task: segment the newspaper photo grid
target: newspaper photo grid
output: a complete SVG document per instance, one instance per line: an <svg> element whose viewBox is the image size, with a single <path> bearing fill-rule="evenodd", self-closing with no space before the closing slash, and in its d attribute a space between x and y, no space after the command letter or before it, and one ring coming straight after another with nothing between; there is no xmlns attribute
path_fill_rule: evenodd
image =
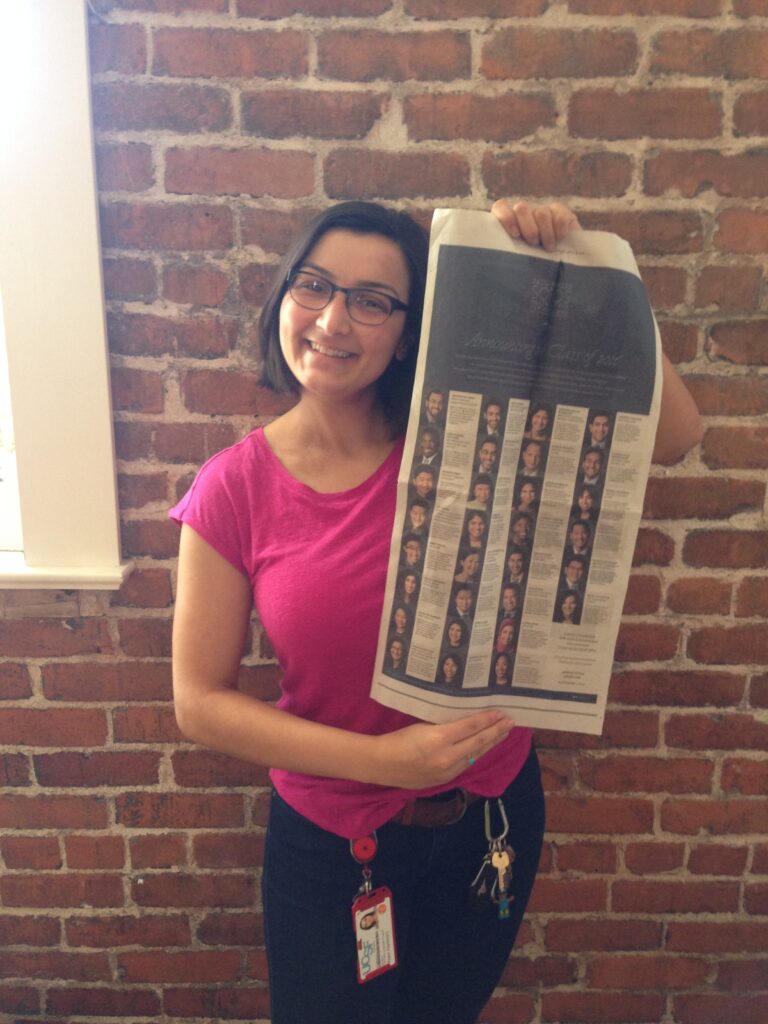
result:
<svg viewBox="0 0 768 1024"><path fill-rule="evenodd" d="M520 725L599 734L657 424L661 384L659 334L629 245L615 235L598 232L573 232L551 253L513 241L490 213L437 210L433 220L420 354L402 465L372 695L377 701L435 723L494 706L507 710Z"/></svg>

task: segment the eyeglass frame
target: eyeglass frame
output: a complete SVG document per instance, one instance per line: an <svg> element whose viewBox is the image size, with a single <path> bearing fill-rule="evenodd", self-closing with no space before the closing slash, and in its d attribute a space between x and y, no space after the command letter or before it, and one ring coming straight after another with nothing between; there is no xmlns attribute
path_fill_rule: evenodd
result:
<svg viewBox="0 0 768 1024"><path fill-rule="evenodd" d="M357 287L347 288L335 284L322 275L295 266L289 273L285 279L286 289L293 299L301 308L319 312L328 307L333 300L335 294L339 292L345 294L345 307L350 318L355 322L365 326L379 326L387 321L395 311L408 312L409 306L393 296L376 288L366 287ZM385 299L391 304L391 309L383 320L372 322L360 320L354 315L350 307L349 300L354 293L372 293ZM292 283L299 274L304 274L317 278L329 287L330 293L326 302L320 306L306 306L296 297L291 289Z"/></svg>

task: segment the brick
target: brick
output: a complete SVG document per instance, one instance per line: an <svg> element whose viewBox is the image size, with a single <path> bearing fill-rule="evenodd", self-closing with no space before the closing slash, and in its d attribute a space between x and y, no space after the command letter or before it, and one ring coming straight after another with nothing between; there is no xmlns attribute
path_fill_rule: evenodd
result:
<svg viewBox="0 0 768 1024"><path fill-rule="evenodd" d="M110 373L113 408L120 411L162 414L164 407L164 388L161 374L153 371L113 366Z"/></svg>
<svg viewBox="0 0 768 1024"><path fill-rule="evenodd" d="M121 907L124 899L122 877L116 873L87 875L82 873L70 874L60 872L31 874L26 871L19 874L6 874L0 881L0 892L5 906L54 908L63 907Z"/></svg>
<svg viewBox="0 0 768 1024"><path fill-rule="evenodd" d="M5 836L0 841L0 848L6 869L22 869L44 871L56 870L64 866L58 840L52 837L14 836Z"/></svg>
<svg viewBox="0 0 768 1024"><path fill-rule="evenodd" d="M620 626L614 657L617 662L650 661L662 661L672 659L678 650L680 635L678 627L656 624L625 623Z"/></svg>
<svg viewBox="0 0 768 1024"><path fill-rule="evenodd" d="M132 752L103 750L89 753L67 752L35 756L34 765L38 782L45 787L81 787L155 785L160 781L159 772L160 754L152 752ZM48 710L47 715L55 714Z"/></svg>
<svg viewBox="0 0 768 1024"><path fill-rule="evenodd" d="M5 914L0 916L0 942L5 947L13 945L36 946L55 946L59 944L61 933L61 922L50 916L33 916L25 913L20 915ZM0 995L0 1009L4 1008L2 993ZM0 994L3 991L0 985Z"/></svg>
<svg viewBox="0 0 768 1024"><path fill-rule="evenodd" d="M179 194L228 195L273 196L277 198L299 198L310 194L314 189L314 157L304 150L228 149L217 147L196 147L191 149L172 148L166 151L165 187L167 192Z"/></svg>
<svg viewBox="0 0 768 1024"><path fill-rule="evenodd" d="M241 691L261 700L272 701L276 700L280 694L280 681L282 677L282 671L278 665L259 665L255 666L241 666L238 687Z"/></svg>
<svg viewBox="0 0 768 1024"><path fill-rule="evenodd" d="M154 502L167 501L168 481L167 473L152 473L150 474L118 474L118 491L120 507L125 509L132 508L141 508Z"/></svg>
<svg viewBox="0 0 768 1024"><path fill-rule="evenodd" d="M545 944L548 951L563 951L567 952L617 950L653 950L662 948L662 926L660 922L647 919L571 919L555 917L547 921L544 927L546 940Z"/></svg>
<svg viewBox="0 0 768 1024"><path fill-rule="evenodd" d="M277 395L260 385L259 379L255 374L222 370L187 371L182 376L182 393L185 406L190 412L210 414L233 414L273 416L283 412L295 401L287 396Z"/></svg>
<svg viewBox="0 0 768 1024"><path fill-rule="evenodd" d="M721 780L721 786L724 792L739 793L745 796L764 796L768 789L768 763L764 758L757 761L739 758L729 758L724 762ZM745 744L738 743L734 746L742 746Z"/></svg>
<svg viewBox="0 0 768 1024"><path fill-rule="evenodd" d="M262 91L243 94L241 103L243 131L250 134L275 138L299 136L328 139L359 139L365 137L385 111L388 101L385 93L293 89Z"/></svg>
<svg viewBox="0 0 768 1024"><path fill-rule="evenodd" d="M110 599L110 605L121 607L162 608L170 606L173 600L173 596L169 571L164 569L134 569L118 590Z"/></svg>
<svg viewBox="0 0 768 1024"><path fill-rule="evenodd" d="M696 283L695 306L702 309L743 310L752 310L758 308L762 273L760 266L742 264L740 265L711 265L703 268Z"/></svg>
<svg viewBox="0 0 768 1024"><path fill-rule="evenodd" d="M19 700L32 696L32 688L28 665L7 661L2 661L0 665L0 700Z"/></svg>
<svg viewBox="0 0 768 1024"><path fill-rule="evenodd" d="M16 829L103 829L107 827L107 811L106 802L102 797L88 796L41 796L29 797L14 795L0 794L0 827Z"/></svg>
<svg viewBox="0 0 768 1024"><path fill-rule="evenodd" d="M575 733L538 731L537 736L540 747L554 749L594 749L618 747L629 748L656 748L659 736L659 720L657 712L630 712L623 708L619 713L609 709L606 713L602 737L583 736Z"/></svg>
<svg viewBox="0 0 768 1024"><path fill-rule="evenodd" d="M267 773L263 767L232 757L212 751L193 750L176 752L170 757L175 780L178 785L185 788L210 787L224 788L243 787L251 788L255 786L269 785Z"/></svg>
<svg viewBox="0 0 768 1024"><path fill-rule="evenodd" d="M106 621L86 618L73 619L51 620L38 619L0 620L0 647L5 657L44 658L88 654L111 654L112 648Z"/></svg>
<svg viewBox="0 0 768 1024"><path fill-rule="evenodd" d="M685 383L702 415L745 416L761 415L768 412L768 381L750 374L749 376L686 376Z"/></svg>
<svg viewBox="0 0 768 1024"><path fill-rule="evenodd" d="M188 422L178 420L172 423L116 423L115 428L118 457L126 460L141 459L154 456L162 462L192 464L196 467L216 452L233 444L237 438L232 426L228 424ZM191 477L185 486L185 491L191 482Z"/></svg>
<svg viewBox="0 0 768 1024"><path fill-rule="evenodd" d="M768 531L756 531L720 529L722 530L694 530L688 534L683 547L683 560L686 565L719 568L763 568L768 566Z"/></svg>
<svg viewBox="0 0 768 1024"><path fill-rule="evenodd" d="M725 77L727 79L768 78L768 34L753 28L748 30L721 30L714 32L706 29L661 31L654 37L650 67L651 73L671 73L680 72L690 75Z"/></svg>
<svg viewBox="0 0 768 1024"><path fill-rule="evenodd" d="M214 875L168 874L150 874L134 880L132 888L133 897L139 906L182 907L212 907L216 908L235 907L252 907L255 899L255 880L251 874L226 874L219 872Z"/></svg>
<svg viewBox="0 0 768 1024"><path fill-rule="evenodd" d="M692 847L688 860L688 869L694 874L721 875L727 875L740 878L746 867L748 852L747 846L731 846L708 843Z"/></svg>
<svg viewBox="0 0 768 1024"><path fill-rule="evenodd" d="M235 828L244 825L243 797L239 795L220 794L200 796L196 794L176 793L149 793L135 792L116 795L115 806L118 823L128 828L213 828L218 827Z"/></svg>
<svg viewBox="0 0 768 1024"><path fill-rule="evenodd" d="M768 91L755 91L742 94L735 99L733 112L734 134L744 136L754 135L763 136L768 134Z"/></svg>
<svg viewBox="0 0 768 1024"><path fill-rule="evenodd" d="M727 615L731 606L732 584L718 578L690 577L673 581L669 586L666 597L666 605L671 611L680 614L708 615L712 614Z"/></svg>
<svg viewBox="0 0 768 1024"><path fill-rule="evenodd" d="M170 983L189 982L204 983L233 981L237 980L240 964L240 953L236 951L217 952L210 951L187 950L182 952L119 953L117 957L118 969L121 978L130 983L143 982L157 982Z"/></svg>
<svg viewBox="0 0 768 1024"><path fill-rule="evenodd" d="M223 131L230 127L233 119L231 101L226 90L206 85L151 83L113 82L95 84L93 88L93 115L95 128L111 131L166 131L184 134ZM130 149L150 149L134 143Z"/></svg>
<svg viewBox="0 0 768 1024"><path fill-rule="evenodd" d="M682 994L675 996L675 1019L681 1024L720 1024L724 1021L747 1021L751 1019L757 1022L768 1018L768 996L758 993L753 995L741 995L737 996L713 994Z"/></svg>
<svg viewBox="0 0 768 1024"><path fill-rule="evenodd" d="M691 361L698 354L698 328L696 324L681 323L662 319L658 323L663 349L673 364Z"/></svg>
<svg viewBox="0 0 768 1024"><path fill-rule="evenodd" d="M687 283L687 271L682 268L643 264L640 268L641 277L649 298L652 307L656 312L665 311L670 312L685 302Z"/></svg>
<svg viewBox="0 0 768 1024"><path fill-rule="evenodd" d="M118 836L105 836L71 835L65 837L64 843L68 868L97 870L118 869L123 868L125 860L123 838Z"/></svg>
<svg viewBox="0 0 768 1024"><path fill-rule="evenodd" d="M743 469L768 467L768 428L759 427L715 427L707 429L702 444L702 459L709 468L733 467ZM755 480L756 490L762 485Z"/></svg>
<svg viewBox="0 0 768 1024"><path fill-rule="evenodd" d="M687 150L664 152L646 160L644 172L644 189L647 195L671 194L691 198L712 190L718 195L730 197L762 197L768 194L768 153L762 150L745 151L736 155L726 155L716 149L695 151Z"/></svg>
<svg viewBox="0 0 768 1024"><path fill-rule="evenodd" d="M171 630L172 624L169 618L141 618L121 620L118 624L121 648L125 654L134 657L171 657Z"/></svg>
<svg viewBox="0 0 768 1024"><path fill-rule="evenodd" d="M538 876L529 905L530 913L564 912L578 912L585 913L605 911L607 907L607 886L605 880L589 879L552 879L545 876Z"/></svg>
<svg viewBox="0 0 768 1024"><path fill-rule="evenodd" d="M151 302L157 297L157 279L152 261L119 257L105 257L102 261L103 280L106 299Z"/></svg>
<svg viewBox="0 0 768 1024"><path fill-rule="evenodd" d="M714 671L641 671L623 671L612 676L610 693L611 701L626 705L647 704L673 707L682 706L695 707L699 706L736 707L743 699L747 677L743 675Z"/></svg>
<svg viewBox="0 0 768 1024"><path fill-rule="evenodd" d="M218 946L223 945L227 946L238 945L249 947L263 945L264 935L263 915L238 912L233 914L223 913L214 913L206 915L201 921L197 930L197 935L200 942L206 945ZM199 837L201 841L205 838Z"/></svg>
<svg viewBox="0 0 768 1024"><path fill-rule="evenodd" d="M221 834L223 835L207 834L196 836L193 841L194 861L199 867L208 867L216 869L229 868L248 868L259 867L263 864L264 842L264 835L250 832L241 835ZM248 945L253 943L253 937L250 937Z"/></svg>
<svg viewBox="0 0 768 1024"><path fill-rule="evenodd" d="M393 152L348 149L332 151L324 162L324 178L326 191L330 197L337 199L356 197L362 199L380 198L464 196L469 194L469 168L465 158L456 154L427 152Z"/></svg>
<svg viewBox="0 0 768 1024"><path fill-rule="evenodd" d="M588 842L584 843L556 843L557 855L557 866L560 871L573 871L587 873L612 874L616 871L617 861L617 852L615 844L606 842Z"/></svg>
<svg viewBox="0 0 768 1024"><path fill-rule="evenodd" d="M187 864L186 842L183 836L178 834L156 835L149 834L145 836L130 836L129 843L131 865L134 870L142 868L159 868L182 867Z"/></svg>
<svg viewBox="0 0 768 1024"><path fill-rule="evenodd" d="M158 28L154 35L154 55L152 71L157 76L262 79L305 76L308 69L308 37L305 33L291 30L279 31L268 30L243 32L226 29Z"/></svg>
<svg viewBox="0 0 768 1024"><path fill-rule="evenodd" d="M90 702L95 701L126 703L133 701L160 700L171 701L172 691L170 664L144 661L140 663L121 662L117 663L85 662L73 663L50 663L43 666L42 673L43 693L47 700L82 701Z"/></svg>
<svg viewBox="0 0 768 1024"><path fill-rule="evenodd" d="M768 211L761 209L748 209L737 207L724 209L717 217L717 228L714 238L714 247L723 252L750 254L760 254L768 252Z"/></svg>
<svg viewBox="0 0 768 1024"><path fill-rule="evenodd" d="M21 754L1 753L0 758L0 787L23 787L31 784L30 767L27 757Z"/></svg>
<svg viewBox="0 0 768 1024"><path fill-rule="evenodd" d="M630 211L604 214L586 212L581 218L584 227L594 230L612 231L629 242L635 254L664 255L690 253L700 251L703 244L703 237L701 219L699 214L675 211Z"/></svg>
<svg viewBox="0 0 768 1024"><path fill-rule="evenodd" d="M750 702L751 706L756 707L768 708L768 674L757 675L752 678L750 696Z"/></svg>
<svg viewBox="0 0 768 1024"><path fill-rule="evenodd" d="M632 167L630 159L622 154L610 153L571 153L549 150L545 152L530 152L487 154L483 161L482 173L490 198L496 198L511 195L548 196L573 195L593 197L619 196L625 193L630 184Z"/></svg>
<svg viewBox="0 0 768 1024"><path fill-rule="evenodd" d="M498 30L483 46L480 67L481 74L490 79L582 78L629 75L636 69L638 56L637 40L634 32L605 29L590 30L540 29L511 27Z"/></svg>
<svg viewBox="0 0 768 1024"><path fill-rule="evenodd" d="M344 16L357 17L373 16L384 13L391 7L392 0L238 0L237 12L240 17L271 18L283 18L295 14L320 17L340 17Z"/></svg>
<svg viewBox="0 0 768 1024"><path fill-rule="evenodd" d="M178 528L170 520L135 520L121 523L121 534L123 553L128 556L139 557L172 558L178 554ZM142 648L143 656L152 656L152 647L148 644ZM165 651L158 647L156 656L166 656ZM162 627L153 626L153 640L156 639L155 632ZM137 647L135 653L140 653Z"/></svg>
<svg viewBox="0 0 768 1024"><path fill-rule="evenodd" d="M300 208L293 210L264 210L248 207L241 212L241 225L243 245L256 245L266 252L283 255L293 239L309 220L319 211L315 208Z"/></svg>
<svg viewBox="0 0 768 1024"><path fill-rule="evenodd" d="M688 799L680 797L663 802L661 813L661 826L664 831L681 834L696 835L729 835L763 833L768 829L768 807L764 800L730 798L725 800Z"/></svg>
<svg viewBox="0 0 768 1024"><path fill-rule="evenodd" d="M768 15L768 5L765 0L734 0L734 12L737 16L745 18L753 16L764 16Z"/></svg>
<svg viewBox="0 0 768 1024"><path fill-rule="evenodd" d="M718 964L716 982L718 988L732 991L743 992L752 990L757 991L764 990L765 986L767 964L764 958L741 962L727 961Z"/></svg>
<svg viewBox="0 0 768 1024"><path fill-rule="evenodd" d="M666 843L655 840L646 842L628 843L625 852L625 864L629 871L638 875L646 875L677 871L683 866L685 855L685 845L681 843Z"/></svg>
<svg viewBox="0 0 768 1024"><path fill-rule="evenodd" d="M649 89L633 88L620 92L605 88L583 89L574 93L569 104L568 121L570 133L576 137L610 139L662 138L699 139L712 138L721 134L722 114L719 100L707 89L671 88Z"/></svg>
<svg viewBox="0 0 768 1024"><path fill-rule="evenodd" d="M269 1018L269 993L266 987L247 988L241 985L232 989L222 986L206 988L188 986L181 988L164 987L164 1009L166 1013L183 1017L206 1017L210 1015L216 1018L245 1020Z"/></svg>
<svg viewBox="0 0 768 1024"><path fill-rule="evenodd" d="M450 80L469 77L471 72L471 48L468 34L446 30L388 33L362 29L350 31L329 31L321 33L318 39L318 73L321 78L366 82L378 79L394 82L413 80L423 81Z"/></svg>
<svg viewBox="0 0 768 1024"><path fill-rule="evenodd" d="M137 25L119 25L91 21L88 30L91 74L98 74L104 72L117 72L123 74L141 74L145 72L147 63L146 38L144 27Z"/></svg>
<svg viewBox="0 0 768 1024"><path fill-rule="evenodd" d="M49 988L47 994L47 1007L49 1012L66 1016L71 1015L80 1015L101 1018L128 1015L155 1017L161 1015L161 1003L157 994L148 990L119 988L110 986L87 988L79 987Z"/></svg>
<svg viewBox="0 0 768 1024"><path fill-rule="evenodd" d="M666 992L677 989L688 989L701 986L707 981L709 966L704 960L680 956L671 956L665 952L656 954L628 956L597 956L590 962L587 972L587 984L592 988L616 989L620 990L653 989Z"/></svg>
<svg viewBox="0 0 768 1024"><path fill-rule="evenodd" d="M651 477L648 482L642 516L647 519L726 519L740 512L761 509L765 498L765 485L763 481L732 478L688 477ZM704 460L710 468L721 467L727 463L708 461L705 453ZM733 431L739 428L709 428L716 438L719 430ZM760 428L750 428L755 431Z"/></svg>
<svg viewBox="0 0 768 1024"><path fill-rule="evenodd" d="M21 745L35 747L93 747L102 745L107 739L107 722L103 710L79 709L40 709L8 708L0 721L0 743L17 746Z"/></svg>
<svg viewBox="0 0 768 1024"><path fill-rule="evenodd" d="M438 19L472 17L481 16L485 18L532 17L543 13L548 7L551 0L486 0L482 2L478 0L403 0L406 13L416 18L434 18Z"/></svg>
<svg viewBox="0 0 768 1024"><path fill-rule="evenodd" d="M200 265L178 264L164 267L162 277L162 288L164 297L172 302L197 306L220 306L225 300L229 287L229 278L226 272L211 265Z"/></svg>
<svg viewBox="0 0 768 1024"><path fill-rule="evenodd" d="M711 331L711 337L707 347L709 356L715 360L721 360L743 365L768 365L768 319L716 324Z"/></svg>
<svg viewBox="0 0 768 1024"><path fill-rule="evenodd" d="M620 993L599 991L594 993L562 992L543 993L541 1000L541 1021L559 1024L611 1024L620 1020L622 1024L645 1024L649 1021L661 1020L664 1013L665 1001L663 995L630 993Z"/></svg>
<svg viewBox="0 0 768 1024"><path fill-rule="evenodd" d="M133 250L189 251L224 250L231 248L234 243L232 212L224 207L203 204L191 206L181 203L112 203L101 208L101 238L103 247Z"/></svg>
<svg viewBox="0 0 768 1024"><path fill-rule="evenodd" d="M611 835L644 833L652 829L653 815L653 805L651 801L637 798L617 799L596 796L584 797L551 795L548 802L548 830L555 833L594 834L610 833Z"/></svg>
<svg viewBox="0 0 768 1024"><path fill-rule="evenodd" d="M239 286L241 298L244 302L258 307L262 306L274 282L275 276L275 268L273 264L250 263L241 267L239 271Z"/></svg>
<svg viewBox="0 0 768 1024"><path fill-rule="evenodd" d="M674 882L658 880L650 881L619 881L612 885L612 906L614 911L670 914L705 913L719 913L736 912L739 901L739 885L734 882L712 882L690 881Z"/></svg>
<svg viewBox="0 0 768 1024"><path fill-rule="evenodd" d="M666 15L697 18L714 17L721 13L721 0L568 0L568 8L572 13L589 14L600 16L611 16L630 14L636 17Z"/></svg>
<svg viewBox="0 0 768 1024"><path fill-rule="evenodd" d="M768 627L762 624L729 628L714 627L693 631L688 642L688 656L699 662L714 664L741 664L745 663L768 664Z"/></svg>
<svg viewBox="0 0 768 1024"><path fill-rule="evenodd" d="M675 951L711 953L731 953L764 952L768 943L768 922L762 923L730 920L722 922L705 921L689 922L670 921L667 925L667 935L666 948Z"/></svg>
<svg viewBox="0 0 768 1024"><path fill-rule="evenodd" d="M606 793L636 792L641 793L667 792L672 793L709 793L711 788L713 772L712 764L699 758L649 757L622 756L584 759L580 761L580 776L584 786L589 789Z"/></svg>
<svg viewBox="0 0 768 1024"><path fill-rule="evenodd" d="M151 147L143 144L131 143L129 144L101 144L95 147L95 162L99 189L103 191L117 191L140 192L152 188L155 180Z"/></svg>
<svg viewBox="0 0 768 1024"><path fill-rule="evenodd" d="M419 141L433 139L452 141L459 138L484 141L505 142L523 138L542 128L554 126L556 119L556 110L552 97L546 93L525 93L508 92L497 96L483 96L473 92L435 94L424 93L406 97L402 108L410 139ZM519 186L514 194L523 194L526 190ZM493 163L489 168L493 175Z"/></svg>
<svg viewBox="0 0 768 1024"><path fill-rule="evenodd" d="M550 956L539 956L529 959L517 955L509 959L498 985L515 989L534 988L540 984L547 987L575 984L577 976L577 966L575 958ZM499 1015L499 1024L507 1024L512 1020L532 1020L532 1015L515 1017L510 1013ZM494 999L491 1005L504 1013L506 1008L497 1005L498 1000ZM481 1019L486 1021L487 1009Z"/></svg>
<svg viewBox="0 0 768 1024"><path fill-rule="evenodd" d="M624 601L623 614L627 615L636 614L652 614L658 610L661 597L661 584L658 578L651 576L632 575L629 579L628 587Z"/></svg>
<svg viewBox="0 0 768 1024"><path fill-rule="evenodd" d="M11 1014L20 1013L27 1013L38 1015L41 1011L40 992L36 989L29 987L5 985L0 985L0 1010Z"/></svg>
<svg viewBox="0 0 768 1024"><path fill-rule="evenodd" d="M768 577L748 577L741 580L738 586L736 594L736 617L751 617L758 616L768 618Z"/></svg>

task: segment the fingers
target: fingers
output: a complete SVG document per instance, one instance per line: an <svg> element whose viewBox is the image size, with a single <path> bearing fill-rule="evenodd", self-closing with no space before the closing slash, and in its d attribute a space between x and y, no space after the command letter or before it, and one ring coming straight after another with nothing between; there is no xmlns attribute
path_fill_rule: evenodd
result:
<svg viewBox="0 0 768 1024"><path fill-rule="evenodd" d="M571 231L581 229L578 219L574 213L564 204L557 202L540 206L531 206L523 200L512 205L508 200L497 200L492 206L491 211L503 225L511 237L520 238L530 245L541 246L549 252Z"/></svg>
<svg viewBox="0 0 768 1024"><path fill-rule="evenodd" d="M451 726L462 726L458 737L454 739L452 750L456 770L460 771L473 761L477 760L504 739L515 726L514 721L505 714L497 711L490 711L476 714L452 723Z"/></svg>

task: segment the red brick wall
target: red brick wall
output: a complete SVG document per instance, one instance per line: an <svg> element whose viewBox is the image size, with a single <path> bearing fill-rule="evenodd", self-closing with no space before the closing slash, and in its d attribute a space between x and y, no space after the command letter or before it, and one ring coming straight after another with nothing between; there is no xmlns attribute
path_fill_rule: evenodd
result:
<svg viewBox="0 0 768 1024"><path fill-rule="evenodd" d="M530 916L485 1021L701 1024L768 1021L768 572L766 497L768 381L768 3L764 0L109 0L93 0L92 73L124 549L138 567L120 592L0 592L0 743L0 859L0 1014L10 1021L266 1020L268 1009L257 879L266 801L265 772L183 744L174 724L168 660L176 531L164 514L205 458L281 408L259 385L254 328L269 271L298 221L334 198L376 197L425 214L436 204L486 209L496 196L566 197L589 227L615 230L632 242L660 319L664 344L696 395L708 427L702 448L650 480L603 738L541 734L551 828ZM279 675L257 631L243 671L243 687L262 697L274 696Z"/></svg>

